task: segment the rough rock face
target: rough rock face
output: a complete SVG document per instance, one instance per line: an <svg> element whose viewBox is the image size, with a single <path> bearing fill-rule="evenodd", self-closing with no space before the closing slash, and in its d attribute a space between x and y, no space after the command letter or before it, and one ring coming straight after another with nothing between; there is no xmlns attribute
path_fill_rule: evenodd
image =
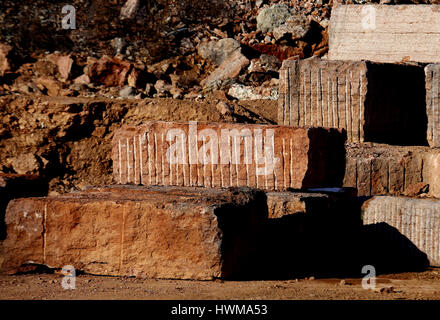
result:
<svg viewBox="0 0 440 320"><path fill-rule="evenodd" d="M88 75L91 81L100 84L107 86L117 86L122 87L127 81L129 76L133 69L132 64L126 61L121 60L117 58L113 58L108 56L103 56L103 57L90 65L88 71Z"/></svg>
<svg viewBox="0 0 440 320"><path fill-rule="evenodd" d="M435 199L416 199L404 197L391 197L379 196L366 201L363 206L363 224L369 227L370 231L382 245L387 248L392 247L385 253L388 254L387 260L401 259L407 263L428 263L432 266L440 266L440 201Z"/></svg>
<svg viewBox="0 0 440 320"><path fill-rule="evenodd" d="M409 147L393 146L370 144L350 144L346 146L346 163L344 183L344 187L350 187L357 188L359 196L382 195L386 194L401 195L409 191L414 188L416 184L423 182L429 185L429 195L436 197L440 196L440 154L439 150L426 147Z"/></svg>
<svg viewBox="0 0 440 320"><path fill-rule="evenodd" d="M322 60L316 57L304 60L288 60L284 62L280 74L279 124L298 126L321 126L347 129L348 142L373 142L404 145L426 145L426 135L425 84L423 68L416 66L372 63L365 61L338 61Z"/></svg>
<svg viewBox="0 0 440 320"><path fill-rule="evenodd" d="M284 126L208 123L150 122L139 126L126 126L115 132L112 144L113 171L116 182L124 184L131 183L149 185L164 185L218 187L248 186L272 190L280 190L289 188L326 187L341 187L345 156L344 142L346 133L334 129L312 128L296 128Z"/></svg>
<svg viewBox="0 0 440 320"><path fill-rule="evenodd" d="M204 42L200 43L198 47L197 46L198 53L202 58L207 59L213 62L218 66L222 64L226 60L236 51L240 48L240 42L234 39L230 38L225 38L218 41L214 41Z"/></svg>
<svg viewBox="0 0 440 320"><path fill-rule="evenodd" d="M206 87L216 81L219 81L236 78L240 74L241 70L248 66L250 62L241 52L241 50L237 50L226 60L206 78L201 81L201 85Z"/></svg>
<svg viewBox="0 0 440 320"><path fill-rule="evenodd" d="M69 79L74 62L74 61L70 55L51 54L46 58L50 61L56 65L60 76L59 79L61 81L65 81Z"/></svg>
<svg viewBox="0 0 440 320"><path fill-rule="evenodd" d="M260 224L264 219L265 197L263 192L247 190L229 190L185 188L137 187L122 186L118 187L103 187L56 197L19 199L11 202L6 213L7 239L2 243L1 270L7 270L31 262L61 269L64 265L73 265L76 269L99 275L135 276L153 278L199 279L227 278L249 270L254 252Z"/></svg>
<svg viewBox="0 0 440 320"><path fill-rule="evenodd" d="M3 77L5 73L11 71L11 63L8 57L13 48L12 46L6 44L0 43L0 76L2 76Z"/></svg>
<svg viewBox="0 0 440 320"><path fill-rule="evenodd" d="M6 236L5 216L6 208L10 200L18 198L28 197L43 196L47 195L48 189L47 182L36 175L32 175L10 174L0 173L0 240L4 240Z"/></svg>
<svg viewBox="0 0 440 320"><path fill-rule="evenodd" d="M140 0L128 0L121 9L120 16L121 19L130 19L134 18L136 14L140 4Z"/></svg>
<svg viewBox="0 0 440 320"><path fill-rule="evenodd" d="M266 245L262 262L269 278L306 276L310 274L333 275L351 272L362 268L356 249L359 243L359 234L361 223L359 205L352 200L353 193L348 190L336 191L319 189L313 192L309 189L305 192L267 192L267 207L269 219L266 224L264 241Z"/></svg>
<svg viewBox="0 0 440 320"><path fill-rule="evenodd" d="M439 5L372 5L368 6L350 5L342 5L333 8L331 16L329 31L329 51L328 56L330 60L365 60L394 63L408 61L422 62L427 63L440 62L440 27L438 23L440 16Z"/></svg>
<svg viewBox="0 0 440 320"><path fill-rule="evenodd" d="M257 17L257 28L263 32L272 32L276 28L285 23L290 16L291 18L291 12L288 6L284 4L276 4L272 6L262 9Z"/></svg>

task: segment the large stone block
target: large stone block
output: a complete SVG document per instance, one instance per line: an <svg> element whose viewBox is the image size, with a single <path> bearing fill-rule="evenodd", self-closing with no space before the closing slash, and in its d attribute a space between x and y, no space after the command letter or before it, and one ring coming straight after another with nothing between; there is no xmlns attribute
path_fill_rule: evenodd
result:
<svg viewBox="0 0 440 320"><path fill-rule="evenodd" d="M124 184L163 185L214 187L254 187L269 190L298 189L310 187L337 187L342 185L345 157L345 132L335 129L313 128L296 128L284 126L241 124L157 122L150 122L139 126L126 126L116 131L113 140L112 156L114 177L118 183Z"/></svg>
<svg viewBox="0 0 440 320"><path fill-rule="evenodd" d="M409 263L413 264L422 262L427 259L431 266L440 266L440 200L434 199L420 199L404 197L378 196L365 202L362 207L363 213L363 224L369 227L368 231L374 234L374 238L381 243L383 247L393 248L387 252L389 260L398 259L403 263Z"/></svg>
<svg viewBox="0 0 440 320"><path fill-rule="evenodd" d="M430 64L425 67L426 85L426 108L428 121L427 138L428 142L431 147L440 147L440 64Z"/></svg>
<svg viewBox="0 0 440 320"><path fill-rule="evenodd" d="M42 264L55 268L71 265L78 269L92 274L105 275L135 276L155 278L204 279L231 277L248 270L255 250L261 224L268 217L264 192L247 189L224 190L198 188L114 186L96 188L81 192L45 198L25 198L11 201L6 213L7 238L1 245L0 266L3 271L28 263Z"/></svg>
<svg viewBox="0 0 440 320"><path fill-rule="evenodd" d="M48 189L47 181L36 175L16 174L12 174L0 173L0 240L4 240L6 236L5 214L7 206L10 200L25 197L30 197L43 196L47 195Z"/></svg>
<svg viewBox="0 0 440 320"><path fill-rule="evenodd" d="M422 67L415 66L374 63L366 61L333 61L311 58L304 60L288 60L284 62L280 72L280 92L278 116L278 124L297 126L314 126L340 128L347 130L347 141L352 142L373 142L410 145L427 145L426 138L425 77Z"/></svg>
<svg viewBox="0 0 440 320"><path fill-rule="evenodd" d="M440 62L440 13L440 5L340 5L332 9L329 31L329 51L328 56L330 60L367 60L379 62L388 62L395 63L405 61L412 61L428 63Z"/></svg>
<svg viewBox="0 0 440 320"><path fill-rule="evenodd" d="M388 194L393 195L402 195L414 185L423 182L429 185L429 195L440 198L440 150L434 149L427 147L410 147L394 146L375 144L348 144L346 147L346 166L343 186L357 188L359 196L382 195Z"/></svg>

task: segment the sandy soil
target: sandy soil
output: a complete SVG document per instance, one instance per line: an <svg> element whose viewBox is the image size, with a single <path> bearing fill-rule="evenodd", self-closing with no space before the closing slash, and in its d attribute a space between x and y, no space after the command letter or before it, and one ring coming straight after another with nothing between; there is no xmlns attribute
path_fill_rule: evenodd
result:
<svg viewBox="0 0 440 320"><path fill-rule="evenodd" d="M85 275L77 276L74 290L64 290L62 286L63 274L44 274L6 275L0 276L0 299L11 300L50 300L65 299L72 300L81 299L94 300L109 299L140 300L144 299L153 300L160 299L175 300L234 299L255 300L271 299L282 300L288 299L309 300L321 299L330 300L355 300L359 299L376 300L422 300L440 299L440 269L431 269L424 272L381 275L377 277L375 290L366 290L362 288L362 279L296 279L284 281L201 281L163 280L149 280L133 278L108 277Z"/></svg>

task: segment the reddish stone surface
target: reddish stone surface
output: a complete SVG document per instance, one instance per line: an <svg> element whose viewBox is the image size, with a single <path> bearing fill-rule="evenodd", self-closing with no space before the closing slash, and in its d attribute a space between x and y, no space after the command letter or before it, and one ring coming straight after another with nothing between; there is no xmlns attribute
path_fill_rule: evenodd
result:
<svg viewBox="0 0 440 320"><path fill-rule="evenodd" d="M428 142L431 147L440 147L440 122L439 118L440 112L440 64L430 64L425 67L425 73L426 101L426 114L428 119L427 132L427 138Z"/></svg>
<svg viewBox="0 0 440 320"><path fill-rule="evenodd" d="M108 56L103 56L102 58L96 61L89 65L88 74L89 77L92 82L102 84L106 86L122 86L126 83L129 73L132 69L132 65L128 62L121 60L117 58L113 58Z"/></svg>
<svg viewBox="0 0 440 320"><path fill-rule="evenodd" d="M264 220L265 197L263 192L248 190L220 190L216 189L115 186L91 189L86 191L45 198L30 198L14 200L9 204L6 216L7 238L1 245L0 265L4 272L28 263L40 264L55 268L71 265L78 269L92 274L105 275L135 276L153 278L208 279L233 276L245 270L249 259L255 250L257 235L260 223Z"/></svg>
<svg viewBox="0 0 440 320"><path fill-rule="evenodd" d="M217 187L253 187L271 190L281 190L289 188L298 189L312 187L335 187L342 186L342 178L344 170L345 152L344 146L345 134L337 129L311 128L296 128L284 126L210 123L149 122L139 126L125 126L115 132L112 144L113 171L115 180L122 184L162 185Z"/></svg>
<svg viewBox="0 0 440 320"><path fill-rule="evenodd" d="M372 247L378 243L379 252L383 254L382 262L401 264L401 267L411 264L422 266L427 265L436 266L440 266L440 200L436 199L417 199L406 197L377 196L365 202L362 207L363 211L363 222L365 229L370 233L373 240L371 243Z"/></svg>

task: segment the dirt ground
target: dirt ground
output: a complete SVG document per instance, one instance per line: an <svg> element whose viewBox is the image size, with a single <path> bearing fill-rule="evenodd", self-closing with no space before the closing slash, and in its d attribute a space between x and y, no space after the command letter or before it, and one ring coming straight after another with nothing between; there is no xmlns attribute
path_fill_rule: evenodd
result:
<svg viewBox="0 0 440 320"><path fill-rule="evenodd" d="M149 280L133 278L108 277L85 275L77 276L74 290L65 290L62 286L63 274L55 274L0 275L0 299L7 300L100 300L104 299L119 300L234 300L329 300L435 300L440 299L440 269L430 269L423 272L380 275L376 280L376 289L362 289L362 279L296 279L284 281L194 281L172 280Z"/></svg>

